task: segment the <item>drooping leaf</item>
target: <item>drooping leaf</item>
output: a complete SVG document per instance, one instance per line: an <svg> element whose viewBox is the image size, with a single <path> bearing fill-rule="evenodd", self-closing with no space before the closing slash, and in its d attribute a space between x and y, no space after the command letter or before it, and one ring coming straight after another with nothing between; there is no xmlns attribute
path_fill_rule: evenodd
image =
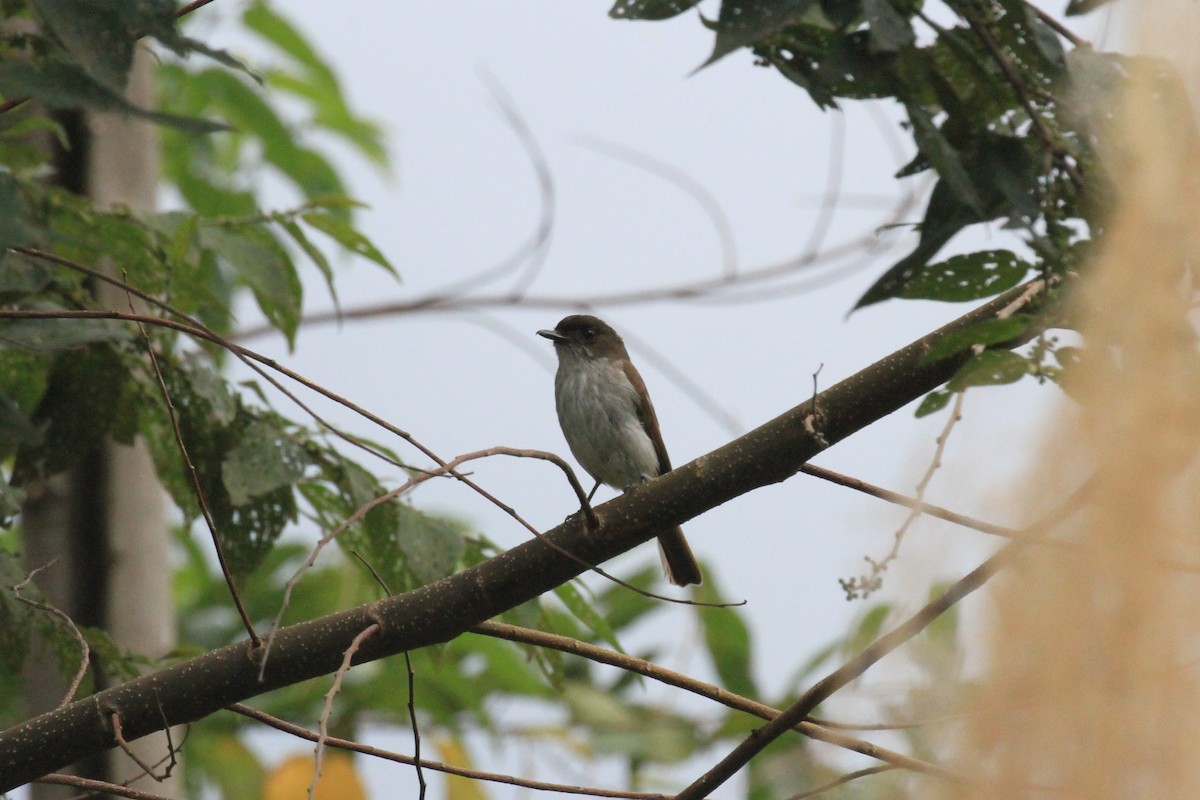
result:
<svg viewBox="0 0 1200 800"><path fill-rule="evenodd" d="M113 90L98 82L79 66L72 64L49 62L36 64L31 62L10 60L0 63L0 93L7 97L31 96L54 108L67 108L84 107L97 111L107 111L135 116L192 133L211 133L228 129L227 125L218 122L151 111L134 106Z"/></svg>
<svg viewBox="0 0 1200 800"><path fill-rule="evenodd" d="M35 445L41 441L41 435L38 429L27 419L16 402L0 393L0 457L7 457L16 446L24 444Z"/></svg>
<svg viewBox="0 0 1200 800"><path fill-rule="evenodd" d="M702 67L710 65L737 49L753 44L774 34L801 17L813 6L816 0L723 0L715 27L716 39L712 53Z"/></svg>
<svg viewBox="0 0 1200 800"><path fill-rule="evenodd" d="M0 249L26 244L33 238L26 223L27 211L26 204L17 181L10 172L0 171ZM5 258L5 271L9 268ZM3 283L8 284L10 279L4 279Z"/></svg>
<svg viewBox="0 0 1200 800"><path fill-rule="evenodd" d="M983 203L974 185L960 154L951 144L925 108L919 104L911 103L906 106L913 128L914 138L922 153L936 170L944 184L951 190L958 201L978 213L982 213Z"/></svg>
<svg viewBox="0 0 1200 800"><path fill-rule="evenodd" d="M368 238L340 219L330 214L320 213L308 213L301 216L305 223L331 237L348 250L372 261L381 266L395 276L396 272L390 263Z"/></svg>
<svg viewBox="0 0 1200 800"><path fill-rule="evenodd" d="M400 527L394 534L405 560L405 566L416 578L420 584L428 583L453 573L465 547L462 531L451 520L424 513L406 504L398 504L400 515Z"/></svg>
<svg viewBox="0 0 1200 800"><path fill-rule="evenodd" d="M898 296L910 299L925 299L949 302L966 302L993 296L1016 286L1033 267L1008 250L989 250L954 256L944 261L925 266L908 279Z"/></svg>
<svg viewBox="0 0 1200 800"><path fill-rule="evenodd" d="M948 383L946 388L957 392L971 386L1009 384L1030 373L1032 366L1026 358L1016 353L1005 350L985 350L964 364Z"/></svg>
<svg viewBox="0 0 1200 800"><path fill-rule="evenodd" d="M30 419L42 429L42 438L35 444L26 444L18 449L14 480L20 486L32 479L52 475L74 466L106 437L122 413L130 413L130 377L119 353L107 344L93 344L60 353L55 358L48 379L47 387Z"/></svg>
<svg viewBox="0 0 1200 800"><path fill-rule="evenodd" d="M304 475L307 463L302 448L275 425L262 421L250 425L235 448L226 454L222 467L222 476L231 501L235 506L244 504L273 490L292 485Z"/></svg>
<svg viewBox="0 0 1200 800"><path fill-rule="evenodd" d="M869 39L871 52L892 52L915 43L915 35L910 24L894 7L889 0L863 0L862 7L863 13L869 24Z"/></svg>
<svg viewBox="0 0 1200 800"><path fill-rule="evenodd" d="M985 346L1013 340L1029 329L1031 322L1029 317L1021 315L1015 315L1000 319L988 319L964 329L953 332L936 341L922 359L923 363L930 363L961 352L976 345Z"/></svg>
<svg viewBox="0 0 1200 800"><path fill-rule="evenodd" d="M270 86L290 93L308 101L314 124L338 135L377 165L385 165L387 161L382 129L378 124L355 113L350 108L335 72L300 32L266 3L256 2L249 6L242 17L246 25L291 58L299 69L267 71L267 80Z"/></svg>
<svg viewBox="0 0 1200 800"><path fill-rule="evenodd" d="M610 17L616 19L645 20L661 20L676 16L696 6L701 0L617 0L608 12Z"/></svg>
<svg viewBox="0 0 1200 800"><path fill-rule="evenodd" d="M556 587L555 594L560 599L571 614L588 628L598 637L620 652L624 652L615 632L604 616L587 600L573 583L567 583Z"/></svg>
<svg viewBox="0 0 1200 800"><path fill-rule="evenodd" d="M942 389L938 389L931 392L924 397L913 415L917 418L921 418L937 412L946 406L954 393Z"/></svg>
<svg viewBox="0 0 1200 800"><path fill-rule="evenodd" d="M262 312L292 343L299 323L302 298L302 286L290 257L269 232L254 226L227 227L220 226L200 229L199 238L203 245L218 254L234 271L238 279L251 289Z"/></svg>
<svg viewBox="0 0 1200 800"><path fill-rule="evenodd" d="M120 3L104 4L82 0L30 0L30 5L70 54L74 61L99 83L116 92L123 92L133 59L134 33L122 16L121 10L137 6L150 7L157 5L172 5L150 1L143 3Z"/></svg>
<svg viewBox="0 0 1200 800"><path fill-rule="evenodd" d="M750 631L735 608L715 608L697 607L697 615L713 665L724 686L734 692L749 697L758 697L758 692L752 669L753 659ZM696 590L697 600L708 603L727 603L710 574L700 588Z"/></svg>

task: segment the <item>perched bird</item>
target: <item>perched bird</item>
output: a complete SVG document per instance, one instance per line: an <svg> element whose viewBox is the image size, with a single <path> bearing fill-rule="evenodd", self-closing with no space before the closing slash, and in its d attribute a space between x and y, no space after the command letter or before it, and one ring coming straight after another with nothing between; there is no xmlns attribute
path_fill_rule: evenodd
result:
<svg viewBox="0 0 1200 800"><path fill-rule="evenodd" d="M537 334L552 341L559 362L554 385L559 423L574 457L597 482L592 494L601 482L623 490L672 470L658 422L645 383L630 359L622 338L606 323L591 315L572 315L562 319L553 330L539 330ZM680 586L702 583L702 573L679 526L658 535L663 564L670 582Z"/></svg>

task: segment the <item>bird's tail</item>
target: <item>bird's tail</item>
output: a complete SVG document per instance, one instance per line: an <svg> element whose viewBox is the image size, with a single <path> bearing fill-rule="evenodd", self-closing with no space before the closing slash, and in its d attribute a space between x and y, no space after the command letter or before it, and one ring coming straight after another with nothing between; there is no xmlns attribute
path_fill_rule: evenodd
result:
<svg viewBox="0 0 1200 800"><path fill-rule="evenodd" d="M682 586L702 583L702 575L698 564L679 526L658 537L661 559L668 579L673 585Z"/></svg>

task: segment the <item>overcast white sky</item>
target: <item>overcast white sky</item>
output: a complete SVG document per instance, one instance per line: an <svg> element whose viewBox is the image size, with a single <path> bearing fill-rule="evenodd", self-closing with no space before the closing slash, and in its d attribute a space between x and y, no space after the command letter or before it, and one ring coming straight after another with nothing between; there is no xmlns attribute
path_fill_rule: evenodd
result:
<svg viewBox="0 0 1200 800"><path fill-rule="evenodd" d="M720 238L694 197L659 177L584 145L601 141L633 149L679 171L711 193L727 214L743 271L779 262L806 252L822 218L822 196L832 179L841 194L823 245L859 238L887 220L887 203L923 185L911 178L899 189L891 174L912 154L889 106L821 113L799 89L739 52L692 76L712 46L694 11L664 24L608 20L606 3L555 0L365 3L292 0L279 4L335 66L354 106L386 125L395 171L385 176L349 155L340 164L355 196L369 204L359 223L401 271L402 284L359 262L344 269L338 282L344 306L414 297L479 272L505 258L531 235L541 213L536 180L520 142L497 112L488 81L501 85L539 143L553 173L555 196L552 242L530 296L592 295L682 284L718 275L724 267ZM968 307L894 301L846 316L858 296L914 239L896 230L878 237L886 253L839 262L843 279L807 292L790 288L830 269L755 288L754 302L655 302L593 309L626 336L651 390L674 462L680 465L732 439L733 433L657 365L656 358L683 372L746 431L811 396L814 370L824 388L965 311ZM568 453L553 412L551 348L533 332L554 325L569 309L497 309L481 312L439 312L311 329L290 356L275 338L250 343L407 430L445 457L500 444ZM800 663L843 631L866 604L846 602L836 578L859 574L865 556L885 555L906 512L802 475L782 485L752 493L690 522L684 529L711 576L731 598L742 599L755 637L758 677L772 692L782 689ZM1019 522L1022 504L1006 490L1035 446L1059 391L1028 384L971 393L926 499L999 522ZM909 407L821 455L814 462L902 492L911 492L930 462L945 415L915 421ZM924 520L915 526L881 596L911 610L924 601L931 579L957 577L983 559L995 542ZM553 469L539 462L506 460L476 465L477 479L536 524L550 528L572 509L572 496ZM507 547L525 540L527 532L456 484L440 482L421 488L416 503L462 517ZM678 643L670 666L706 677L691 610L668 606L645 636ZM369 769L377 797L411 776L395 766ZM525 764L485 751L486 768L522 770ZM359 432L380 439L380 433L333 409L330 415ZM314 311L328 308L328 299L314 280L307 301ZM629 566L657 558L649 545L620 563ZM197 14L218 18L235 7L217 2ZM490 295L511 287L512 277L477 289ZM683 782L707 761L674 774ZM402 736L379 743L409 749Z"/></svg>

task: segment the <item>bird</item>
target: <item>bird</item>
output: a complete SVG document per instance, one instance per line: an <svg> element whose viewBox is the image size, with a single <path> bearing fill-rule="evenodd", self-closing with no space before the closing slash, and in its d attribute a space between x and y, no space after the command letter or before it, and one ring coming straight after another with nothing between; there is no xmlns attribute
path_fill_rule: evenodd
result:
<svg viewBox="0 0 1200 800"><path fill-rule="evenodd" d="M578 314L565 317L552 330L542 329L536 333L552 342L559 363L555 378L555 405L560 426L574 457L596 482L588 499L602 483L623 491L672 470L658 420L644 381L630 358L623 340L612 327L595 316ZM679 526L658 534L661 559L669 581L678 587L702 583L701 570Z"/></svg>

